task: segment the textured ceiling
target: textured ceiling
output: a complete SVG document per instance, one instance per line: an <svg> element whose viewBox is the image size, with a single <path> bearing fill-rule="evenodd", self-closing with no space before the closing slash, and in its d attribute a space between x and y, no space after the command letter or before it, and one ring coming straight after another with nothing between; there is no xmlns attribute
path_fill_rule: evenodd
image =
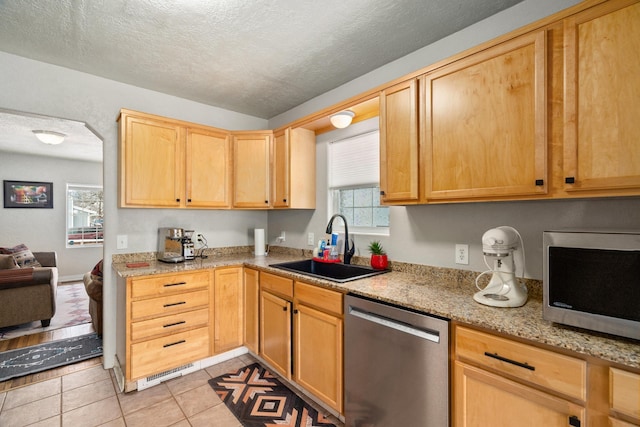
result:
<svg viewBox="0 0 640 427"><path fill-rule="evenodd" d="M141 87L266 119L271 118L323 93L515 4L523 0L210 0L103 0L0 0L0 50L25 57L74 69Z"/></svg>

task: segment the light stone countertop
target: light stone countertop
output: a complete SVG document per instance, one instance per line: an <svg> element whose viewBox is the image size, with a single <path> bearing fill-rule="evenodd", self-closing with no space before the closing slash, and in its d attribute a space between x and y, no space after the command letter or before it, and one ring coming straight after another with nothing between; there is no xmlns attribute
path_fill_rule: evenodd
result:
<svg viewBox="0 0 640 427"><path fill-rule="evenodd" d="M139 257L114 259L113 268L122 278L240 265L247 266L343 292L350 293L401 306L497 332L581 354L598 358L628 367L640 369L640 341L630 340L556 324L542 319L542 296L538 281L531 281L527 283L530 290L528 302L520 308L499 308L484 306L474 301L472 297L476 290L474 280L478 273L458 270L398 263L391 263L392 272L345 283L337 283L279 269L268 266L271 264L308 258L300 249L289 253L274 253L264 257L256 257L251 253L217 253L206 258L175 264L162 263L148 257L142 260L149 263L149 267L133 268L126 267L127 261L140 261Z"/></svg>

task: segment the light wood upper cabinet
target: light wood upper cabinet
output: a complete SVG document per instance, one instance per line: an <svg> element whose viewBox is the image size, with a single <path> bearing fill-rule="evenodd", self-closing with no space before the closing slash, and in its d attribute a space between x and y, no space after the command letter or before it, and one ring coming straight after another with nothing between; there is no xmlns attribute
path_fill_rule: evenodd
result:
<svg viewBox="0 0 640 427"><path fill-rule="evenodd" d="M237 208L270 208L270 182L272 131L255 131L253 132L233 132L233 154L234 188L233 206Z"/></svg>
<svg viewBox="0 0 640 427"><path fill-rule="evenodd" d="M382 203L387 204L417 202L419 195L419 171L418 118L418 83L416 78L383 90L380 95L380 186Z"/></svg>
<svg viewBox="0 0 640 427"><path fill-rule="evenodd" d="M187 129L186 140L186 183L187 205L191 207L212 208L228 208L231 204L231 183L232 179L231 172L231 143L229 133L195 128Z"/></svg>
<svg viewBox="0 0 640 427"><path fill-rule="evenodd" d="M530 33L492 47L440 68L421 77L420 84L422 93L421 116L426 199L462 199L495 198L545 194L547 182L546 91L546 31Z"/></svg>
<svg viewBox="0 0 640 427"><path fill-rule="evenodd" d="M217 268L214 272L214 295L213 299L214 311L214 351L216 354L239 347L243 344L244 309L243 288L243 276L242 267L230 267L226 268Z"/></svg>
<svg viewBox="0 0 640 427"><path fill-rule="evenodd" d="M640 4L636 1L620 1L605 3L565 19L564 35L565 39L565 61L564 176L565 190L574 191L640 188L640 127L638 123L640 116L640 53Z"/></svg>
<svg viewBox="0 0 640 427"><path fill-rule="evenodd" d="M135 116L123 111L120 118L119 166L120 170L119 193L119 207L131 206L136 207L179 207L184 205L184 143L182 127L169 121L158 120L148 116Z"/></svg>
<svg viewBox="0 0 640 427"><path fill-rule="evenodd" d="M231 188L231 147L228 132L214 128L194 126L188 123L143 113L122 109L120 119L120 141L119 164L120 172L119 207L198 208L230 208Z"/></svg>
<svg viewBox="0 0 640 427"><path fill-rule="evenodd" d="M288 128L274 136L273 167L273 190L272 207L277 208L287 208L314 209L316 202L315 179L316 168L315 135L313 131L301 128L292 129Z"/></svg>

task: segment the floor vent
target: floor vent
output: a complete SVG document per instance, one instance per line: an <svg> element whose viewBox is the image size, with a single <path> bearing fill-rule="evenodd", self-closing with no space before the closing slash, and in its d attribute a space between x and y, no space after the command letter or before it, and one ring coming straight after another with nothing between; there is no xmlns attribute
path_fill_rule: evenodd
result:
<svg viewBox="0 0 640 427"><path fill-rule="evenodd" d="M200 369L200 362L196 362L185 365L172 369L138 380L137 385L137 390L140 391L159 384L164 381L181 376L185 375L189 373L194 372Z"/></svg>

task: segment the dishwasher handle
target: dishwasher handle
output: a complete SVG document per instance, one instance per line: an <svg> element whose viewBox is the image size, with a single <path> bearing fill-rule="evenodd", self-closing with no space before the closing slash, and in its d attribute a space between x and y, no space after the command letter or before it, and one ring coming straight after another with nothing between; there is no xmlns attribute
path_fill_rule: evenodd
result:
<svg viewBox="0 0 640 427"><path fill-rule="evenodd" d="M348 309L349 314L364 320L397 330L436 343L440 343L440 334L438 331L426 330L411 324L399 321L383 316L359 309L355 307L349 306Z"/></svg>

